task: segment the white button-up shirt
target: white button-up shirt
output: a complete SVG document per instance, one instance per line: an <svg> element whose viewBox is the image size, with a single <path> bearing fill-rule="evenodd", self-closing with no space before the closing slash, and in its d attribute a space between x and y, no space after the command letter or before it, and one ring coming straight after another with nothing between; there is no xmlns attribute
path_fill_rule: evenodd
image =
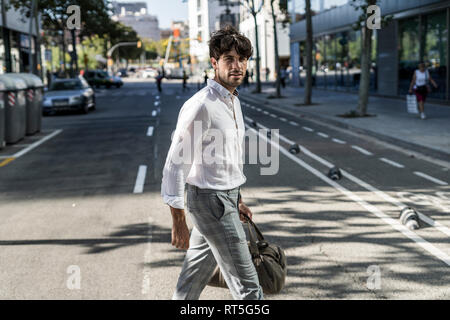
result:
<svg viewBox="0 0 450 320"><path fill-rule="evenodd" d="M184 209L184 196L185 182L203 189L227 190L235 188L245 183L246 178L243 172L245 126L237 91L232 94L219 83L209 79L206 86L187 101L181 109L178 117L176 129L173 135L171 146L168 153L163 171L161 194L165 203L175 208Z"/></svg>

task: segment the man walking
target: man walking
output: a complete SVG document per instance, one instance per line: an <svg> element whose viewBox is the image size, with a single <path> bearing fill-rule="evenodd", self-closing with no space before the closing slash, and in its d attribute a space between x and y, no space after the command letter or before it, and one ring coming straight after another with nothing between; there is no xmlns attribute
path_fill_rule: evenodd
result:
<svg viewBox="0 0 450 320"><path fill-rule="evenodd" d="M187 251L173 299L198 299L218 264L234 299L263 299L263 294L249 251L244 230L240 220L242 213L252 217L252 211L243 203L240 193L240 186L246 181L242 164L245 127L236 88L242 83L247 67L247 60L253 55L250 41L230 26L213 33L209 45L211 63L215 71L214 79L208 79L207 86L198 92L185 103L180 111L177 125L168 154L163 172L161 194L165 203L169 205L172 216L172 246ZM187 184L187 207L194 226L190 238L184 211L184 199L185 175ZM181 150L184 158L190 154L192 161L188 164L179 160ZM211 162L211 150L221 141L221 153L215 147Z"/></svg>

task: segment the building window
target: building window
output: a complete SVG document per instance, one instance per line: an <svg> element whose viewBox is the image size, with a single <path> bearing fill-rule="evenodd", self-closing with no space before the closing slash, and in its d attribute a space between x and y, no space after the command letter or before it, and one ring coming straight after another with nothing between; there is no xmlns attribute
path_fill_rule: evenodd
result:
<svg viewBox="0 0 450 320"><path fill-rule="evenodd" d="M439 99L445 99L446 89L447 67L447 62L448 34L446 18L446 12L439 12L439 13L427 15L422 17L421 28L421 60L426 63L432 77L438 85L438 89L433 90L428 96Z"/></svg>
<svg viewBox="0 0 450 320"><path fill-rule="evenodd" d="M198 21L198 25L197 23L198 28L201 28L202 26L202 16L200 15L198 15L198 20L197 18Z"/></svg>
<svg viewBox="0 0 450 320"><path fill-rule="evenodd" d="M419 17L415 17L399 21L399 94L402 95L407 94L412 77L413 74L417 67L420 60L420 56L419 25L420 21Z"/></svg>
<svg viewBox="0 0 450 320"><path fill-rule="evenodd" d="M197 9L200 10L201 8L201 0L197 0Z"/></svg>

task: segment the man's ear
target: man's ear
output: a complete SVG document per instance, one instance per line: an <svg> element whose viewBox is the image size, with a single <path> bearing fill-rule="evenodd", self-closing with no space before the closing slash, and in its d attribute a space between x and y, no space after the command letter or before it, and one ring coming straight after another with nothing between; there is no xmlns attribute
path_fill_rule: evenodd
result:
<svg viewBox="0 0 450 320"><path fill-rule="evenodd" d="M210 60L212 66L215 71L217 68L217 64L218 64L217 60L213 57L211 57Z"/></svg>

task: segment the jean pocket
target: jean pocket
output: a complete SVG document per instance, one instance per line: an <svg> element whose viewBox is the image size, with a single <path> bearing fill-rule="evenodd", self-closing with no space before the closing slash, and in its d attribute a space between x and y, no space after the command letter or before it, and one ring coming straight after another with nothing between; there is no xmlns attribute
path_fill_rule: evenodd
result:
<svg viewBox="0 0 450 320"><path fill-rule="evenodd" d="M208 195L209 206L212 213L217 220L220 220L224 215L226 210L226 206L224 202L224 200L219 193L215 193Z"/></svg>

